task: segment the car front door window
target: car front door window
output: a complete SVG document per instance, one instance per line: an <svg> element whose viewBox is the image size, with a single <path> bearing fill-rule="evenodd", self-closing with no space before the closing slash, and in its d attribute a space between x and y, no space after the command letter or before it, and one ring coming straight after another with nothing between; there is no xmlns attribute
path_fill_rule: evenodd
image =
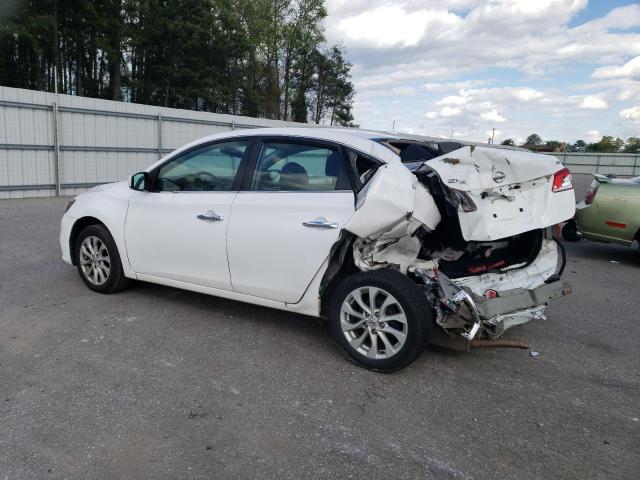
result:
<svg viewBox="0 0 640 480"><path fill-rule="evenodd" d="M222 191L232 191L235 177L248 144L246 140L213 144L186 153L168 162L159 169L156 179L157 190L174 192L191 191L203 191L207 192Z"/></svg>

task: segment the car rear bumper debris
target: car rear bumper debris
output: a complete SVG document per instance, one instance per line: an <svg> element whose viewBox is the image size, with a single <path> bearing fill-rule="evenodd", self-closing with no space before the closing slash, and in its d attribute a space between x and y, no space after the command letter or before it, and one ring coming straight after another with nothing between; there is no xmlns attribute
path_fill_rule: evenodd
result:
<svg viewBox="0 0 640 480"><path fill-rule="evenodd" d="M541 252L541 256L528 267L511 274L519 276L516 283L511 275L496 274L499 284L491 285L491 289L485 291L489 284L490 277L480 278L480 282L469 283L458 279L452 280L440 270L436 270L428 285L430 297L435 299L436 323L440 328L435 333L434 344L466 351L473 346L511 346L500 343L491 344L487 343L498 339L510 328L535 320L545 319L544 311L548 303L571 293L571 287L568 281L560 279L564 264L564 254L558 268L560 245L556 242L547 244L547 252ZM481 345L476 340L484 339ZM545 261L553 259L553 263Z"/></svg>
<svg viewBox="0 0 640 480"><path fill-rule="evenodd" d="M547 303L551 301L571 293L571 287L568 281L561 280L551 283L542 285L534 289L516 289L502 293L500 297L489 299L479 299L476 303L484 329L485 335L489 338L498 338L509 328L526 323L531 320L546 319L544 312Z"/></svg>

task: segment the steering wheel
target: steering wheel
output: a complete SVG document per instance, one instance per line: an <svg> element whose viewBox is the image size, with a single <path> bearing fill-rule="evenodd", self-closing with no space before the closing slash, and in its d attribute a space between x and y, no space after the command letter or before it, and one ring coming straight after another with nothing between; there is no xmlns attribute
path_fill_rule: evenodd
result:
<svg viewBox="0 0 640 480"><path fill-rule="evenodd" d="M199 183L202 187L206 187L211 188L215 187L218 182L218 177L209 172L205 171L201 171L193 174L194 179L194 183Z"/></svg>
<svg viewBox="0 0 640 480"><path fill-rule="evenodd" d="M163 190L167 190L164 186L163 184L166 182L172 184L176 186L178 191L182 190L182 186L172 179L168 177L159 177L157 181L161 185L163 185L162 191Z"/></svg>

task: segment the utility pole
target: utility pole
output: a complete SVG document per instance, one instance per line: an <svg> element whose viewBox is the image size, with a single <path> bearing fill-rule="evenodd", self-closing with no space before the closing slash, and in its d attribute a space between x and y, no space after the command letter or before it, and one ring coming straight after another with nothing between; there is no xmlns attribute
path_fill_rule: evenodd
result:
<svg viewBox="0 0 640 480"><path fill-rule="evenodd" d="M395 132L395 123L396 123L395 119L393 120L392 131Z"/></svg>
<svg viewBox="0 0 640 480"><path fill-rule="evenodd" d="M492 133L491 142L489 143L494 144L495 128L492 128Z"/></svg>

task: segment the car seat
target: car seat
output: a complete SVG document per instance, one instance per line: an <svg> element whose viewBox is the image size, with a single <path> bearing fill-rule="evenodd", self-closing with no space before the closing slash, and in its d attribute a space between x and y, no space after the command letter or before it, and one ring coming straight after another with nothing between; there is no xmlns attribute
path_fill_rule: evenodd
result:
<svg viewBox="0 0 640 480"><path fill-rule="evenodd" d="M309 177L305 168L297 162L289 162L283 166L280 172L279 189L282 190L307 190L309 183Z"/></svg>

